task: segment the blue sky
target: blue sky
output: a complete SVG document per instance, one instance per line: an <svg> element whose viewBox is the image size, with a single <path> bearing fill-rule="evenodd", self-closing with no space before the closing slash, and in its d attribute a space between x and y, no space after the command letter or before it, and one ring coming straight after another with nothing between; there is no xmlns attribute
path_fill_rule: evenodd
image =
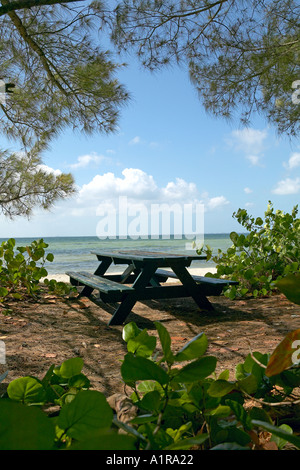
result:
<svg viewBox="0 0 300 470"><path fill-rule="evenodd" d="M51 212L36 210L32 219L19 218L13 221L1 217L0 237L95 236L99 220L99 206L110 208L121 196L127 197L131 204L149 204L160 201L169 204L201 203L204 207L204 233L223 233L240 228L231 215L241 207L248 209L249 214L262 216L270 199L276 209L289 211L299 202L300 188L300 140L290 141L286 138L279 138L263 118L255 118L248 129L241 127L238 120L228 122L208 115L204 110L186 71L174 68L153 74L141 69L132 60L130 65L117 76L131 94L131 101L121 111L118 132L108 136L99 134L89 137L68 131L59 136L44 155L44 162L51 171L73 172L78 190L73 198L57 203Z"/></svg>

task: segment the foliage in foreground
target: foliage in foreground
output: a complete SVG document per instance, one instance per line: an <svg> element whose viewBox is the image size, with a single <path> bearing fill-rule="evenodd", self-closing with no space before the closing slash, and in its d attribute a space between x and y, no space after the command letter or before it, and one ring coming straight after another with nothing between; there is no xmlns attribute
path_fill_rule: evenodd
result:
<svg viewBox="0 0 300 470"><path fill-rule="evenodd" d="M204 332L198 335L177 352L173 352L171 338L166 328L159 322L154 323L161 346L161 353L157 349L157 337L139 329L132 321L123 328L123 338L127 346L127 352L121 365L121 375L125 384L132 389L131 399L138 409L138 415L128 423L118 422L103 393L90 389L90 381L82 371L84 361L79 357L68 359L59 366L52 365L41 380L32 376L18 378L9 383L6 393L0 398L0 449L47 449L144 450L211 449L240 450L265 449L264 443L260 439L261 431L267 432L276 448L283 449L288 442L295 448L300 449L300 438L285 421L283 415L274 410L295 409L300 400L295 401L293 394L300 386L300 329L289 333L271 354L249 353L244 362L236 365L235 380L229 380L229 370L216 374L217 358L206 354L208 341ZM278 286L287 296L300 305L299 275L291 275L278 282ZM254 406L247 407L250 398ZM6 372L0 380L5 380Z"/></svg>
<svg viewBox="0 0 300 470"><path fill-rule="evenodd" d="M16 246L16 240L12 238L3 242L0 246L0 301L6 298L12 298L18 300L22 299L25 295L34 296L40 291L41 285L40 281L49 274L45 267L45 262L53 262L54 255L45 251L49 246L43 239L35 240L28 246ZM67 294L72 290L67 284L54 280L50 280L45 279L44 282L51 291L62 294Z"/></svg>
<svg viewBox="0 0 300 470"><path fill-rule="evenodd" d="M250 294L255 297L268 295L276 289L275 281L289 274L300 272L300 220L298 216L298 206L294 207L291 214L278 210L274 211L273 205L269 201L264 220L260 217L255 218L249 215L245 209L240 209L232 215L242 226L246 233L239 234L233 231L230 235L233 245L224 252L219 249L217 255L213 256L212 251L208 245L198 253L205 251L207 257L215 262L217 270L216 274L207 273L207 276L228 278L239 282L239 286L229 286L223 293L232 299Z"/></svg>

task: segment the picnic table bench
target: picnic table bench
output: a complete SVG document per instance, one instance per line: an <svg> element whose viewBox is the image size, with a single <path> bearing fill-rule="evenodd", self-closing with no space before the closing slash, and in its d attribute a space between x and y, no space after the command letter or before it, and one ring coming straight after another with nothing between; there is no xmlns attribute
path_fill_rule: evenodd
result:
<svg viewBox="0 0 300 470"><path fill-rule="evenodd" d="M112 251L93 251L100 263L94 274L83 271L79 272L67 272L72 285L83 286L80 295L90 297L94 290L98 291L101 299L106 303L119 302L108 325L119 325L123 323L131 311L136 302L145 300L188 297L192 297L200 309L213 310L213 307L206 296L220 295L225 285L238 283L234 281L191 275L187 269L194 260L206 259L204 256L192 256L157 252L129 250L116 250ZM106 272L112 263L116 265L127 265L121 274ZM179 283L165 283L170 278L177 279Z"/></svg>

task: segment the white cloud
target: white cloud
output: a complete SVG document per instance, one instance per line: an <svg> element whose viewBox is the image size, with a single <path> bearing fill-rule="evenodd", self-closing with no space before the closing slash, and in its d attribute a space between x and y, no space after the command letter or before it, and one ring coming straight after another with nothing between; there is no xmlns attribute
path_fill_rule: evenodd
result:
<svg viewBox="0 0 300 470"><path fill-rule="evenodd" d="M243 152L245 156L250 162L254 166L260 166L263 155L263 151L265 146L265 141L268 135L266 130L262 130L250 128L244 128L246 129L232 131L231 135L227 141L231 147L233 147L235 151L239 152Z"/></svg>
<svg viewBox="0 0 300 470"><path fill-rule="evenodd" d="M244 190L245 193L248 194L252 193L253 192L249 187L245 187Z"/></svg>
<svg viewBox="0 0 300 470"><path fill-rule="evenodd" d="M257 155L248 155L246 156L247 160L249 160L252 166L260 166L260 157Z"/></svg>
<svg viewBox="0 0 300 470"><path fill-rule="evenodd" d="M297 194L300 190L300 178L290 179L292 178L287 178L284 180L282 180L278 182L277 186L272 192L275 194L280 195L284 195Z"/></svg>
<svg viewBox="0 0 300 470"><path fill-rule="evenodd" d="M231 141L234 146L237 150L241 150L247 154L257 154L262 152L264 148L264 142L267 137L267 130L261 130L250 128L246 128L241 130L234 130L231 135Z"/></svg>
<svg viewBox="0 0 300 470"><path fill-rule="evenodd" d="M295 152L293 153L292 153L287 163L285 162L284 161L284 165L288 170L293 169L300 166L300 154L299 152Z"/></svg>
<svg viewBox="0 0 300 470"><path fill-rule="evenodd" d="M58 176L62 174L61 170L57 169L56 170L44 164L39 164L37 168L47 173L52 173L56 176Z"/></svg>
<svg viewBox="0 0 300 470"><path fill-rule="evenodd" d="M111 172L96 175L91 181L83 185L79 190L76 201L76 205L73 204L73 215L82 215L85 210L94 213L106 207L117 207L120 196L126 196L129 204L136 206L140 204L148 206L151 204L172 204L177 203L182 204L197 203L204 204L206 210L214 210L229 203L224 196L210 196L206 193L200 195L195 183L187 182L181 178L177 178L173 181L168 182L165 186L159 187L153 177L140 169L134 168L127 168L122 171L122 176L117 176Z"/></svg>
<svg viewBox="0 0 300 470"><path fill-rule="evenodd" d="M117 177L114 173L110 172L101 175L97 175L88 183L83 185L79 194L79 200L91 200L102 201L108 199L113 199L120 196L125 196L140 199L149 199L156 197L157 188L152 176L147 174L141 170L137 169L127 168L122 171L123 178Z"/></svg>
<svg viewBox="0 0 300 470"><path fill-rule="evenodd" d="M96 153L92 153L90 154L82 155L77 158L77 163L76 163L69 165L72 169L84 168L93 163L97 165L98 165L103 161L107 158L106 157L102 155L97 155Z"/></svg>
<svg viewBox="0 0 300 470"><path fill-rule="evenodd" d="M218 197L213 197L207 200L206 203L204 201L205 207L209 210L213 210L228 204L229 203L224 196L216 196Z"/></svg>
<svg viewBox="0 0 300 470"><path fill-rule="evenodd" d="M131 145L136 145L140 143L141 143L141 138L139 136L135 136L129 143Z"/></svg>
<svg viewBox="0 0 300 470"><path fill-rule="evenodd" d="M185 198L189 199L193 199L197 197L197 193L198 193L196 185L193 183L188 183L180 178L176 178L176 182L169 182L166 187L161 189L161 195L163 199L170 200L184 200Z"/></svg>

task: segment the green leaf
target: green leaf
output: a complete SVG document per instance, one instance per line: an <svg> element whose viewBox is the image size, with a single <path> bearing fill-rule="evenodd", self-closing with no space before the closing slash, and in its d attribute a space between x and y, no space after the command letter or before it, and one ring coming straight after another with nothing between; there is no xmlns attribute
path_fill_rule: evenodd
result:
<svg viewBox="0 0 300 470"><path fill-rule="evenodd" d="M206 336L204 333L200 333L183 347L175 356L175 360L178 361L183 361L190 360L201 357L206 352L208 344L208 341Z"/></svg>
<svg viewBox="0 0 300 470"><path fill-rule="evenodd" d="M89 388L90 386L90 381L83 373L76 375L72 376L69 380L69 387L80 389L85 388Z"/></svg>
<svg viewBox="0 0 300 470"><path fill-rule="evenodd" d="M252 424L254 425L262 428L276 436L287 441L288 442L290 442L300 449L300 438L280 427L277 427L271 424L258 420L252 420Z"/></svg>
<svg viewBox="0 0 300 470"><path fill-rule="evenodd" d="M197 446L201 445L209 438L209 434L201 434L196 437L192 438L184 439L177 441L170 445L165 448L164 451L167 450L185 450L190 449L194 446L197 445Z"/></svg>
<svg viewBox="0 0 300 470"><path fill-rule="evenodd" d="M48 253L46 257L46 260L50 262L53 262L54 260L54 255L52 253Z"/></svg>
<svg viewBox="0 0 300 470"><path fill-rule="evenodd" d="M10 399L16 401L22 402L24 404L39 404L44 402L46 398L45 390L43 386L40 381L33 377L21 377L10 382L7 388L7 393Z"/></svg>
<svg viewBox="0 0 300 470"><path fill-rule="evenodd" d="M300 275L299 273L297 274L290 274L279 280L275 282L274 283L274 284L290 301L299 305L300 305Z"/></svg>
<svg viewBox="0 0 300 470"><path fill-rule="evenodd" d="M160 341L161 343L164 356L164 358L168 364L172 364L174 361L174 356L171 350L171 339L169 333L165 327L159 322L154 322L155 325L158 332Z"/></svg>
<svg viewBox="0 0 300 470"><path fill-rule="evenodd" d="M288 441L284 438L278 436L274 434L273 433L271 440L272 441L274 441L277 445L279 450L280 450L285 446ZM285 424L283 424L279 426L279 429L281 429L286 432L292 435L293 433L293 431L291 427Z"/></svg>
<svg viewBox="0 0 300 470"><path fill-rule="evenodd" d="M218 379L212 383L208 389L209 396L210 395L214 397L221 397L226 395L232 391L235 387L235 384L227 381L226 380Z"/></svg>
<svg viewBox="0 0 300 470"><path fill-rule="evenodd" d="M234 442L225 442L227 443L218 444L212 448L210 449L213 450L245 450L249 451L249 447L242 446Z"/></svg>
<svg viewBox="0 0 300 470"><path fill-rule="evenodd" d="M137 327L136 323L132 322L130 322L124 326L122 333L122 337L125 342L128 342L130 338L131 339L137 336L141 331L141 329Z"/></svg>
<svg viewBox="0 0 300 470"><path fill-rule="evenodd" d="M30 407L5 399L0 399L0 450L51 450L54 444L55 434L53 421L48 418L45 413L38 408L32 406Z"/></svg>
<svg viewBox="0 0 300 470"><path fill-rule="evenodd" d="M179 383L193 383L201 380L207 377L212 373L213 373L216 367L217 359L212 356L206 356L192 362L188 364L181 369L179 371L172 379L172 382Z"/></svg>
<svg viewBox="0 0 300 470"><path fill-rule="evenodd" d="M156 337L154 336L149 335L146 329L142 330L137 336L128 339L127 346L127 351L140 356L149 357L153 352L156 346Z"/></svg>
<svg viewBox="0 0 300 470"><path fill-rule="evenodd" d="M248 431L252 429L252 421L246 410L245 410L243 406L236 401L228 399L226 400L225 401L226 405L230 407L234 413L238 421L242 423L244 429Z"/></svg>
<svg viewBox="0 0 300 470"><path fill-rule="evenodd" d="M7 296L9 292L8 289L7 289L4 287L0 287L0 298L3 297Z"/></svg>
<svg viewBox="0 0 300 470"><path fill-rule="evenodd" d="M88 440L77 443L71 446L70 450L102 450L106 451L115 450L136 450L136 444L135 446L136 439L131 436L119 434L115 432L109 431L100 431L91 435ZM108 463L110 458L113 459L113 457L108 457L106 461Z"/></svg>
<svg viewBox="0 0 300 470"><path fill-rule="evenodd" d="M108 428L112 425L113 414L112 410L108 404L104 395L101 392L88 390L86 391L80 391L69 404L63 406L58 419L57 424L60 429L64 430L67 435L68 436L77 440L85 440L91 433L104 428Z"/></svg>
<svg viewBox="0 0 300 470"><path fill-rule="evenodd" d="M154 362L144 357L140 356L135 356L131 353L127 353L125 357L121 367L121 372L123 379L125 383L130 383L135 382L141 380L154 380L158 382L162 385L166 384L169 380L168 374L159 366Z"/></svg>
<svg viewBox="0 0 300 470"><path fill-rule="evenodd" d="M159 408L161 400L161 396L159 392L156 390L150 392L145 394L141 401L139 403L139 408L151 411L157 411Z"/></svg>
<svg viewBox="0 0 300 470"><path fill-rule="evenodd" d="M49 368L45 375L41 381L41 382L45 388L47 387L50 382L53 375L53 373L55 366L53 363Z"/></svg>
<svg viewBox="0 0 300 470"><path fill-rule="evenodd" d="M245 378L238 381L238 388L242 390L249 394L252 394L256 392L257 390L258 385L258 381L255 375L251 374L246 377Z"/></svg>
<svg viewBox="0 0 300 470"><path fill-rule="evenodd" d="M70 378L75 375L79 375L80 374L84 364L83 359L79 357L75 357L77 358L72 358L67 360L62 363L60 367L55 369L54 372L58 375L64 378Z"/></svg>
<svg viewBox="0 0 300 470"><path fill-rule="evenodd" d="M224 418L229 416L232 412L231 408L228 406L223 405L219 405L218 407L210 411L209 410L209 415L214 416L218 418Z"/></svg>

